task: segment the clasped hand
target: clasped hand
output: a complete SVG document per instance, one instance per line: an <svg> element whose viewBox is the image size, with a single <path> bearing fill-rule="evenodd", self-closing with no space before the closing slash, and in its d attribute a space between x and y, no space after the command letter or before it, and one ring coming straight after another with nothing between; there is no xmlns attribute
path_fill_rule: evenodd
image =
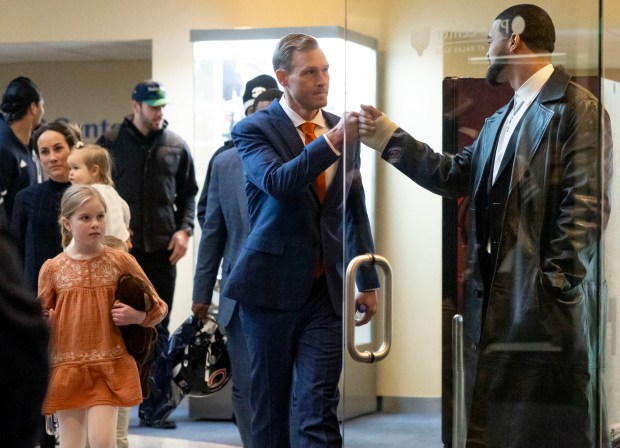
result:
<svg viewBox="0 0 620 448"><path fill-rule="evenodd" d="M362 143L371 148L380 152L384 150L395 131L399 127L384 114L373 106L362 104L359 114L359 133Z"/></svg>
<svg viewBox="0 0 620 448"><path fill-rule="evenodd" d="M141 324L145 320L146 316L146 312L137 310L126 304L116 301L113 305L111 312L112 319L114 324L118 326L122 326L134 324Z"/></svg>
<svg viewBox="0 0 620 448"><path fill-rule="evenodd" d="M331 143L337 148L342 148L346 136L347 142L357 141L361 139L362 143L377 151L382 152L386 147L388 142L398 127L384 114L373 106L362 104L359 112L346 112L337 124L326 135Z"/></svg>
<svg viewBox="0 0 620 448"><path fill-rule="evenodd" d="M351 142L359 140L359 113L355 112L345 112L336 125L325 134L331 144L336 148L343 148L346 137L347 145Z"/></svg>

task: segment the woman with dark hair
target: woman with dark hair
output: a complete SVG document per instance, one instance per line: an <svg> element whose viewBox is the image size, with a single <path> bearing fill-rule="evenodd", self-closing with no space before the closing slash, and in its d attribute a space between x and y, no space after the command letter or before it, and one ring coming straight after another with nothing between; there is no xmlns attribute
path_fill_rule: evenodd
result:
<svg viewBox="0 0 620 448"><path fill-rule="evenodd" d="M27 285L34 297L38 289L38 273L44 262L62 252L61 237L58 223L60 203L63 194L70 185L69 178L69 166L67 160L71 149L81 139L79 129L62 121L55 121L41 126L35 133L32 140L38 158L48 180L41 184L35 184L23 189L16 194L10 224L10 229L20 251L24 265L24 272ZM44 418L42 417L39 437L40 448L53 448L56 444L55 436L46 436Z"/></svg>
<svg viewBox="0 0 620 448"><path fill-rule="evenodd" d="M17 192L37 182L37 168L28 144L32 133L40 124L44 113L44 102L40 90L31 80L25 77L18 77L9 83L2 97L0 120L0 204L3 204L6 216L6 221L10 223L15 196Z"/></svg>
<svg viewBox="0 0 620 448"><path fill-rule="evenodd" d="M52 258L62 252L61 240L58 225L59 208L60 200L65 190L70 186L69 179L69 166L67 160L71 149L80 139L80 131L75 127L60 121L55 121L40 127L35 134L33 140L37 156L48 180L41 184L36 184L22 190L16 194L10 226L11 232L15 238L24 260L24 269L27 283L34 294L37 290L38 274L41 266L47 259Z"/></svg>

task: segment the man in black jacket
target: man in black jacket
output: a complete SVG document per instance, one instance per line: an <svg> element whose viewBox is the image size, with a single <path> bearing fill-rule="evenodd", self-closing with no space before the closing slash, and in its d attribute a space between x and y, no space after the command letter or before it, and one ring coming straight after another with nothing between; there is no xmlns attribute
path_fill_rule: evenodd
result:
<svg viewBox="0 0 620 448"><path fill-rule="evenodd" d="M450 198L471 195L468 258L463 297L465 384L468 422L467 447L608 447L604 395L601 383L604 357L604 330L606 298L601 235L609 218L612 144L609 117L593 94L574 83L566 69L551 64L555 43L555 28L549 15L536 5L522 4L509 7L497 16L488 35L489 84L510 83L516 97L489 117L475 142L456 155L436 153L426 144L413 138L374 108L365 105L360 115L360 134L364 143L381 152L381 157L427 190Z"/></svg>
<svg viewBox="0 0 620 448"><path fill-rule="evenodd" d="M113 129L100 138L97 143L109 149L114 162L113 179L118 192L128 203L131 213L130 225L132 252L170 311L172 307L176 275L176 264L186 253L189 239L193 232L195 207L195 196L198 191L192 157L187 143L179 136L168 129L168 124L163 115L163 109L167 102L166 91L160 83L150 80L137 84L132 95L132 114L126 117L120 127ZM169 314L157 328L160 338L168 340ZM148 416L140 415L151 426ZM172 427L172 422L166 422L167 426Z"/></svg>
<svg viewBox="0 0 620 448"><path fill-rule="evenodd" d="M244 116L250 115L254 112L255 106L254 102L257 97L269 89L278 89L277 81L271 75L261 74L247 82L243 97ZM204 225L208 195L208 186L214 160L218 155L227 150L234 147L232 140L227 140L221 147L216 150L209 162L203 188L200 195L197 206L197 217L201 229Z"/></svg>
<svg viewBox="0 0 620 448"><path fill-rule="evenodd" d="M0 106L0 200L5 216L0 217L0 222L10 223L15 195L21 190L37 182L37 166L30 148L29 143L33 130L40 125L44 112L44 102L40 89L28 78L20 76L9 83L2 97L2 102Z"/></svg>

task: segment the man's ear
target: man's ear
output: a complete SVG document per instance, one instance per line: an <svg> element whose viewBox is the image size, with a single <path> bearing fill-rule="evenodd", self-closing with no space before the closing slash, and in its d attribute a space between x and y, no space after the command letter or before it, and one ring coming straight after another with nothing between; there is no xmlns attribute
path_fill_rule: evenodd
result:
<svg viewBox="0 0 620 448"><path fill-rule="evenodd" d="M136 114L140 112L140 103L134 100L131 100L132 111L135 115Z"/></svg>
<svg viewBox="0 0 620 448"><path fill-rule="evenodd" d="M275 71L275 74L278 81L280 85L284 87L288 86L287 80L288 76L288 74L285 70L280 68Z"/></svg>
<svg viewBox="0 0 620 448"><path fill-rule="evenodd" d="M510 36L509 41L509 47L510 51L514 52L523 42L521 37L520 34L514 33Z"/></svg>

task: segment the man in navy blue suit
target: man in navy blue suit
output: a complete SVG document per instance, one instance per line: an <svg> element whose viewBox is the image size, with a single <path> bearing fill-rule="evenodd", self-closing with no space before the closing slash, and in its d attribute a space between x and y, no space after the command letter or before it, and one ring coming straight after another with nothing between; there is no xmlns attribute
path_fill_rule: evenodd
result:
<svg viewBox="0 0 620 448"><path fill-rule="evenodd" d="M254 447L334 447L342 444L336 412L339 398L338 382L342 368L342 340L343 272L345 263L357 255L374 251L359 167L358 114L348 114L341 119L325 111L329 86L329 63L314 37L301 34L291 34L281 39L274 52L273 65L277 79L285 92L281 100L239 122L231 133L243 163L250 220L250 233L224 288L223 295L237 300L242 328L247 340L251 365L252 442ZM379 285L374 267L359 270L357 303L366 305L368 310L362 324L368 322L376 310L376 289Z"/></svg>

